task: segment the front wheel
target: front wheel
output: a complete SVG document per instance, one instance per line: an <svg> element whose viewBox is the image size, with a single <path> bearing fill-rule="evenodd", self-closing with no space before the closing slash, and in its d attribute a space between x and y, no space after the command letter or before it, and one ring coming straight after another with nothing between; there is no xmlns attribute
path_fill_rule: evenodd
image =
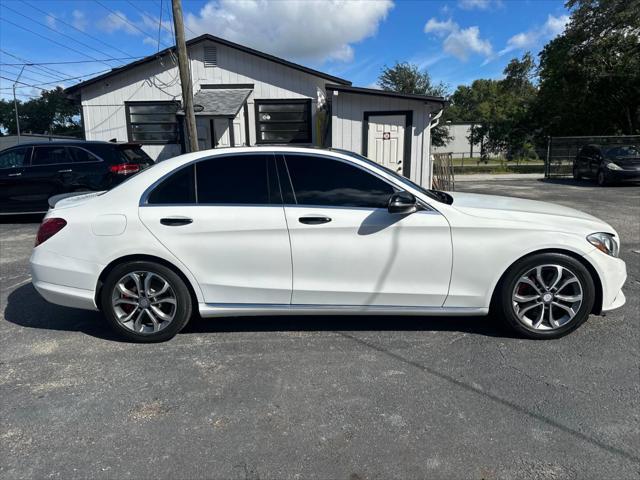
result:
<svg viewBox="0 0 640 480"><path fill-rule="evenodd" d="M570 256L556 253L534 255L520 261L510 268L500 286L499 307L507 325L524 337L535 339L549 339L563 336L577 328L586 321L594 305L595 293L594 282L589 272L582 263Z"/></svg>
<svg viewBox="0 0 640 480"><path fill-rule="evenodd" d="M605 172L602 169L598 171L596 179L597 180L597 184L602 187L607 186L610 182Z"/></svg>
<svg viewBox="0 0 640 480"><path fill-rule="evenodd" d="M114 330L120 335L132 341L149 343L165 341L176 335L187 323L191 317L192 307L191 297L184 281L175 272L163 265L145 261L133 261L117 266L108 274L101 292L101 305L103 313Z"/></svg>

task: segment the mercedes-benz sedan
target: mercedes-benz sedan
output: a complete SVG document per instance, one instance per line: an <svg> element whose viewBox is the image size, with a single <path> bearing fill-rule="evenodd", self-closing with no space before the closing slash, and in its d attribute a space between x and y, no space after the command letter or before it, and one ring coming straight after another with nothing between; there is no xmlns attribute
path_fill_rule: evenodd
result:
<svg viewBox="0 0 640 480"><path fill-rule="evenodd" d="M153 165L108 192L87 194L56 201L41 225L31 259L33 285L47 301L71 307L101 311L113 328L127 339L145 342L168 340L182 329L196 311L203 317L302 314L479 316L494 312L519 334L531 338L555 338L570 332L594 314L620 307L626 300L621 289L626 277L625 263L618 256L620 241L612 226L588 214L569 208L542 202L502 197L426 190L382 166L353 153L288 147L250 148L210 150L184 155Z"/></svg>

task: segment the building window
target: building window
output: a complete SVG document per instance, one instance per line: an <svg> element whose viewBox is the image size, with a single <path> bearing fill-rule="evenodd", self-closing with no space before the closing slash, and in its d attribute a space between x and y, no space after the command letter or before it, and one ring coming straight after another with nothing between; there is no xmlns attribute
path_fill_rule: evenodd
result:
<svg viewBox="0 0 640 480"><path fill-rule="evenodd" d="M311 99L303 100L256 100L256 131L257 143L312 143L311 124Z"/></svg>
<svg viewBox="0 0 640 480"><path fill-rule="evenodd" d="M175 102L126 102L126 109L128 136L128 141L144 144L158 144L179 143L178 124L176 113L179 105Z"/></svg>

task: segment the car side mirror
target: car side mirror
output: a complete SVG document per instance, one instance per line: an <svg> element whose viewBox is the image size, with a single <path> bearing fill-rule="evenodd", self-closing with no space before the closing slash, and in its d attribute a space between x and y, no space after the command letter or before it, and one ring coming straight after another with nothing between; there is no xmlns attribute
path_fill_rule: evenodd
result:
<svg viewBox="0 0 640 480"><path fill-rule="evenodd" d="M405 191L401 191L393 194L390 199L388 205L388 209L389 213L396 214L409 214L417 211L418 207L416 199L414 195L410 193Z"/></svg>

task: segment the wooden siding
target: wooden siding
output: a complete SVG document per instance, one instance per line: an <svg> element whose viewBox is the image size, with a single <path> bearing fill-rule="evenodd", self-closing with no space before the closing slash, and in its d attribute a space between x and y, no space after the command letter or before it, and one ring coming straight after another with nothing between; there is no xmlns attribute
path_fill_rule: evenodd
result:
<svg viewBox="0 0 640 480"><path fill-rule="evenodd" d="M411 168L410 179L424 186L429 186L430 166L430 134L429 125L431 117L430 113L438 108L420 101L373 95L356 94L344 92L340 92L331 96L332 128L332 147L341 148L362 154L363 150L362 140L363 140L364 113L379 111L405 111L409 110L413 112L413 122L411 134Z"/></svg>
<svg viewBox="0 0 640 480"><path fill-rule="evenodd" d="M318 105L325 101L324 86L327 80L212 42L204 42L189 48L194 93L199 90L201 84L254 84L254 90L248 99L249 129L250 141L253 146L256 140L254 100L261 99L311 98L312 102L312 120L313 142L316 142L315 116ZM127 141L127 134L124 102L132 101L182 100L177 66L167 57L132 69L81 89L81 100L84 116L86 139ZM145 145L144 149L154 158L167 158L180 153L180 145ZM218 66L213 68L204 66L204 45L216 45ZM237 129L244 133L244 125L238 124ZM236 138L236 143L240 145L241 139Z"/></svg>

